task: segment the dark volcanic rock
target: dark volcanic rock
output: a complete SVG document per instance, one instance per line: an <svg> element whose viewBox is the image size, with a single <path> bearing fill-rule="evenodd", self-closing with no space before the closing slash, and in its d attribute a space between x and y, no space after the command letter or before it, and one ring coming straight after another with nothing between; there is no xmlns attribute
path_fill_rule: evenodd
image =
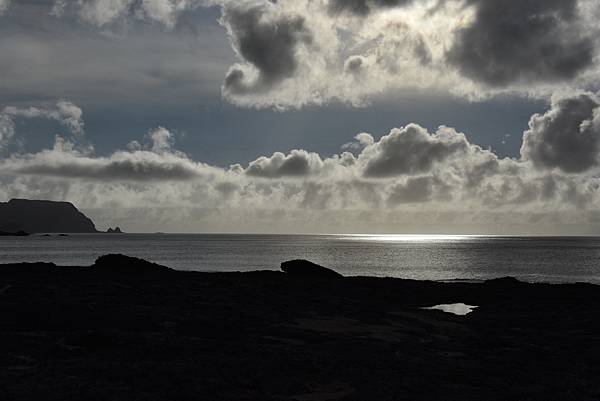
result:
<svg viewBox="0 0 600 401"><path fill-rule="evenodd" d="M156 273L173 271L171 268L138 258L120 254L107 254L99 257L91 268L101 271L117 273Z"/></svg>
<svg viewBox="0 0 600 401"><path fill-rule="evenodd" d="M0 265L0 272L3 273L12 272L28 274L33 273L43 273L54 272L58 267L54 263L38 262L24 262L22 263L4 264Z"/></svg>
<svg viewBox="0 0 600 401"><path fill-rule="evenodd" d="M593 285L547 285L503 281L505 286L460 282L446 283L367 277L347 277L337 280L296 280L280 272L221 273L175 272L165 274L96 273L96 268L56 267L42 273L0 267L0 400L176 401L280 401L284 400L411 401L599 400L600 388L600 287ZM421 308L425 306L456 302L479 306L474 312L464 317ZM100 266L134 265L135 259L112 255L100 258Z"/></svg>
<svg viewBox="0 0 600 401"><path fill-rule="evenodd" d="M514 287L524 283L515 278L510 276L505 276L507 277L502 277L489 280L487 280L483 283L487 286L492 287Z"/></svg>
<svg viewBox="0 0 600 401"><path fill-rule="evenodd" d="M97 232L93 222L69 202L59 202L40 200L13 199L6 203L0 203L0 230L3 231L13 232L22 230L29 233L52 232L93 233Z"/></svg>
<svg viewBox="0 0 600 401"><path fill-rule="evenodd" d="M30 234L21 230L22 231L12 232L8 232L0 231L0 236L29 236Z"/></svg>
<svg viewBox="0 0 600 401"><path fill-rule="evenodd" d="M302 260L298 259L284 262L281 263L281 270L290 275L298 277L317 278L336 278L343 277L342 275L332 270L306 260Z"/></svg>

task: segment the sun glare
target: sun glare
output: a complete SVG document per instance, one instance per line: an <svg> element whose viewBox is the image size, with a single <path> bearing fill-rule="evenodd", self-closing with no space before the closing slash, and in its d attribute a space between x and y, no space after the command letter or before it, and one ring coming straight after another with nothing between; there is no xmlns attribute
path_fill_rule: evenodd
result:
<svg viewBox="0 0 600 401"><path fill-rule="evenodd" d="M447 241L458 241L476 237L472 235L457 235L421 234L417 235L409 234L391 234L387 235L377 234L353 234L347 236L351 238L351 239L365 241L388 242L414 242Z"/></svg>

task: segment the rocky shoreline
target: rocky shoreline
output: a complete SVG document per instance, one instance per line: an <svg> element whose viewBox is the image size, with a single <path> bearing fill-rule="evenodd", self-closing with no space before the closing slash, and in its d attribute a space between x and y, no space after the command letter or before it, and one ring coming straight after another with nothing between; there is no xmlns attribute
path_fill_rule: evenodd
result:
<svg viewBox="0 0 600 401"><path fill-rule="evenodd" d="M600 323L600 287L588 284L529 284L507 278L478 283L447 283L364 277L344 277L315 268L304 270L296 264L287 264L286 272L214 273L180 272L137 259L115 255L102 257L92 267L62 267L43 263L0 266L0 400L262 400L595 400L600 398ZM453 302L478 306L469 315L461 316L424 308Z"/></svg>

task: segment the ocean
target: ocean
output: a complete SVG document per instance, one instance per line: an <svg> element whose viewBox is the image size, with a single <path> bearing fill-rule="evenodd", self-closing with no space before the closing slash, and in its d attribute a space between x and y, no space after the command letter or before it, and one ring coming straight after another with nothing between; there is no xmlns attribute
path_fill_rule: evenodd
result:
<svg viewBox="0 0 600 401"><path fill-rule="evenodd" d="M0 237L0 263L31 261L53 262L60 265L91 265L98 256L109 253L121 253L142 258L180 270L211 271L226 271L277 270L282 261L299 258L307 259L333 269L345 275L359 275L427 280L482 280L506 276L513 276L528 282L583 282L600 283L600 237L519 237L497 236L355 235L247 235L209 234L72 234L66 237L50 236Z"/></svg>

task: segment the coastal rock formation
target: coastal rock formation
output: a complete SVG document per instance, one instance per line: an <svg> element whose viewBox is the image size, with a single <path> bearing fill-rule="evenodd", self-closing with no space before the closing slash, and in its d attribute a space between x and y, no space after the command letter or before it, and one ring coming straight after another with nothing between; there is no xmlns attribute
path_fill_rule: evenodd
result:
<svg viewBox="0 0 600 401"><path fill-rule="evenodd" d="M281 270L289 275L298 277L315 278L338 278L343 276L335 271L306 260L299 259L283 262L281 264Z"/></svg>
<svg viewBox="0 0 600 401"><path fill-rule="evenodd" d="M99 257L91 268L101 271L121 273L138 273L142 274L147 273L168 272L173 271L171 268L151 262L142 259L121 254L107 254Z"/></svg>
<svg viewBox="0 0 600 401"><path fill-rule="evenodd" d="M85 233L93 233L97 232L94 223L69 202L59 202L40 200L13 199L5 203L0 203L0 231L11 232L23 231L29 233L54 233L58 232Z"/></svg>
<svg viewBox="0 0 600 401"><path fill-rule="evenodd" d="M504 280L502 286L476 282L439 282L367 277L347 277L335 280L296 280L283 273L270 271L214 273L173 271L166 274L125 274L109 271L98 273L95 268L54 266L50 264L0 265L0 399L15 401L113 400L148 401L207 399L213 401L343 400L412 401L598 400L600 392L600 286L585 284L546 285ZM422 307L460 302L479 306L471 314L459 316ZM114 255L101 258L97 264L118 267L140 260Z"/></svg>
<svg viewBox="0 0 600 401"><path fill-rule="evenodd" d="M123 233L121 229L118 226L113 229L112 227L109 227L107 231L105 232L110 233L114 233L118 234Z"/></svg>
<svg viewBox="0 0 600 401"><path fill-rule="evenodd" d="M15 236L20 237L25 236L29 236L30 234L21 230L20 231L14 232L10 232L0 231L0 236Z"/></svg>

